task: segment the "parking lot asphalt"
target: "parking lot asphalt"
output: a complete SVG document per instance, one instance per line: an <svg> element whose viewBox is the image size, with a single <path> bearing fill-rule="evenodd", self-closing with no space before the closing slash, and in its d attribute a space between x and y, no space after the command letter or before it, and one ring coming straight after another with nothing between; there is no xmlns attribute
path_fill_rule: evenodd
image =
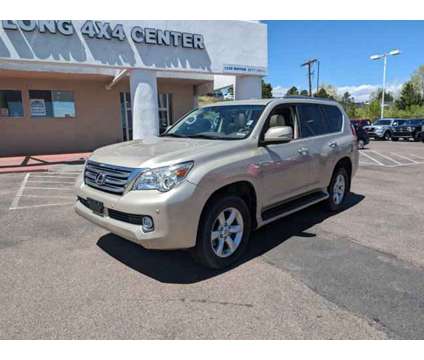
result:
<svg viewBox="0 0 424 360"><path fill-rule="evenodd" d="M0 339L83 339L87 338L182 339L212 338L225 339L351 339L424 338L424 143L374 141L361 153L360 168L352 184L352 193L344 210L336 214L330 214L317 205L267 226L253 234L247 255L234 268L221 272L206 270L193 263L189 255L182 251L165 252L149 251L109 233L78 217L72 209L73 197L72 186L80 166L59 166L44 174L8 174L0 176L0 330Z"/></svg>

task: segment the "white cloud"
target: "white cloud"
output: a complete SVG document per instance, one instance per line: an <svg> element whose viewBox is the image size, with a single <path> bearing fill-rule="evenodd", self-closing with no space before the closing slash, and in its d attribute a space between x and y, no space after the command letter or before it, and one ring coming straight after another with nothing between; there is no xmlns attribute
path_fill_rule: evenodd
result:
<svg viewBox="0 0 424 360"><path fill-rule="evenodd" d="M371 94L377 91L382 85L361 84L363 85L359 85L341 86L336 88L338 95L342 95L346 92L349 92L354 98L356 102L364 102L369 100ZM391 92L395 97L399 95L402 86L401 82L396 84L391 84L386 87L386 91ZM273 88L273 97L280 97L284 96L289 88L282 86L278 85Z"/></svg>
<svg viewBox="0 0 424 360"><path fill-rule="evenodd" d="M337 91L340 96L346 92L349 92L354 98L356 102L364 102L369 100L371 94L377 91L382 86L378 85L362 84L364 85L352 86L345 86L337 87ZM395 97L398 96L402 86L402 84L391 84L386 87L386 91L392 93Z"/></svg>
<svg viewBox="0 0 424 360"><path fill-rule="evenodd" d="M288 90L289 89L281 86L275 86L272 91L273 97L281 97L285 96Z"/></svg>

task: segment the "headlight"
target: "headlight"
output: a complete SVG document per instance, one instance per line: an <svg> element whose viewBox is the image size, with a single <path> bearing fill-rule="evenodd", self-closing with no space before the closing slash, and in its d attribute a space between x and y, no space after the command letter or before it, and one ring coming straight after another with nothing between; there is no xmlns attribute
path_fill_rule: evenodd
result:
<svg viewBox="0 0 424 360"><path fill-rule="evenodd" d="M178 164L154 169L148 169L142 172L137 179L133 185L132 190L157 190L162 192L166 192L170 190L184 180L193 166L193 161Z"/></svg>

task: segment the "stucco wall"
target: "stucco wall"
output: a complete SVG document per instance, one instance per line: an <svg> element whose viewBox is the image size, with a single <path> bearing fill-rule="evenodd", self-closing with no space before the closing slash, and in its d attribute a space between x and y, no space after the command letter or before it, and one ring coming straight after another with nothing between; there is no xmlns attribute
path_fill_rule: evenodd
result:
<svg viewBox="0 0 424 360"><path fill-rule="evenodd" d="M107 92L104 87L104 81L67 80L13 79L2 78L0 81L2 89L12 89L21 90L25 117L19 118L0 117L0 156L23 154L37 154L57 152L89 151L99 146L121 141L119 87ZM76 118L31 118L28 89L39 90L73 90L76 107Z"/></svg>
<svg viewBox="0 0 424 360"><path fill-rule="evenodd" d="M9 90L21 90L24 110L24 118L14 118L0 117L0 156L76 152L91 151L101 146L122 141L122 135L119 92L129 90L128 80L124 79L110 91L105 89L106 80L86 80L82 78L77 80L16 78L0 77L0 89ZM31 118L28 90L66 90L73 91L74 95L76 114L76 118ZM173 119L176 120L184 114L193 108L193 93L194 89L192 84L173 80L159 79L158 84L158 93L172 93L172 107Z"/></svg>

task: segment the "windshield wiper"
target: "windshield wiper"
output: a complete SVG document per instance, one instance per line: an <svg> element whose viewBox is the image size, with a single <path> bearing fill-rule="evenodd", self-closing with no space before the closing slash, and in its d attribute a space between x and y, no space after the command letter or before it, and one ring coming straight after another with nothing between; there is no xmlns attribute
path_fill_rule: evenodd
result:
<svg viewBox="0 0 424 360"><path fill-rule="evenodd" d="M170 137L183 138L187 138L187 136L173 133L168 133L170 134L165 133L160 135L162 136L160 137Z"/></svg>
<svg viewBox="0 0 424 360"><path fill-rule="evenodd" d="M198 134L194 135L189 135L185 136L188 138L192 138L209 139L221 139L221 137L214 136L202 134Z"/></svg>

